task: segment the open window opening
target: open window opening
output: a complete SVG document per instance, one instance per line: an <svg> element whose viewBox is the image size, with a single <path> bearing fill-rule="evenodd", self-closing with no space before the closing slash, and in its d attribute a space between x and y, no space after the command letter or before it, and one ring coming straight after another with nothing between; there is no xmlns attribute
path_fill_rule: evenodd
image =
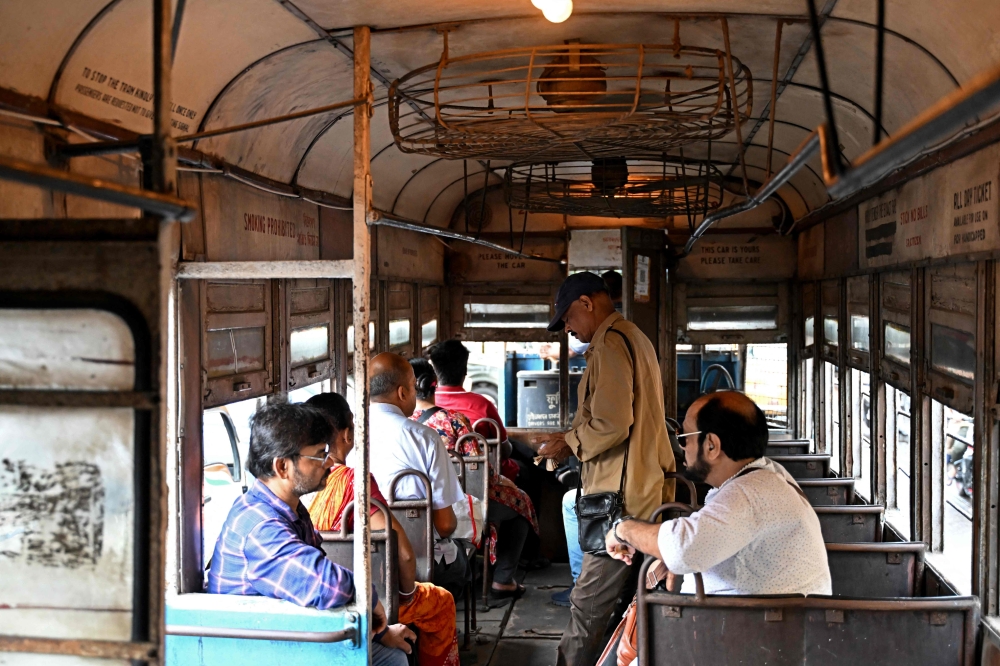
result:
<svg viewBox="0 0 1000 666"><path fill-rule="evenodd" d="M849 371L851 384L851 396L852 430L850 442L852 449L853 468L850 473L857 481L855 489L856 494L868 501L872 501L872 463L871 418L872 401L871 397L870 374L852 367Z"/></svg>
<svg viewBox="0 0 1000 666"><path fill-rule="evenodd" d="M837 366L824 360L822 368L824 424L824 437L827 452L831 454L831 471L842 474L842 467L840 444L841 427L840 410L840 379Z"/></svg>
<svg viewBox="0 0 1000 666"><path fill-rule="evenodd" d="M886 521L907 540L911 537L910 515L911 511L911 484L910 397L907 393L888 384L885 389L886 397L886 422L885 426L886 440Z"/></svg>

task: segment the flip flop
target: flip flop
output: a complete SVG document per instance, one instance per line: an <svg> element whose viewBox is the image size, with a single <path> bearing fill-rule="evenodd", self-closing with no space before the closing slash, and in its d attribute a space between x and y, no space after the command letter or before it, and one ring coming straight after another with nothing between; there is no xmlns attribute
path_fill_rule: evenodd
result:
<svg viewBox="0 0 1000 666"><path fill-rule="evenodd" d="M526 593L526 589L522 584L517 584L517 588L510 590L498 590L492 587L490 589L490 598L499 600L510 598L515 600L520 598Z"/></svg>

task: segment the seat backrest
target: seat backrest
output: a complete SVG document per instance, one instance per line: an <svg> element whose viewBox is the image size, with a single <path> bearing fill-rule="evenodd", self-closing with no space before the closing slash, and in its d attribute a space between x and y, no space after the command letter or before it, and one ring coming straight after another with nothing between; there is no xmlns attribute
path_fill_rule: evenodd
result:
<svg viewBox="0 0 1000 666"><path fill-rule="evenodd" d="M462 470L459 474L463 489L466 493L483 501L488 501L489 468L488 459L485 454L476 456L471 455L461 456L457 454L452 456L452 460L456 463L456 467L461 466ZM456 445L456 449L462 449L462 442L467 439L474 439L478 444L479 451L488 452L488 444L485 438L478 434L473 433L461 436Z"/></svg>
<svg viewBox="0 0 1000 666"><path fill-rule="evenodd" d="M848 505L853 504L855 497L855 480L851 478L826 478L824 479L799 479L797 482L813 506Z"/></svg>
<svg viewBox="0 0 1000 666"><path fill-rule="evenodd" d="M701 588L696 596L648 590L640 584L637 597L638 660L644 666L672 666L682 654L684 663L810 666L842 666L852 664L973 666L980 604L975 597L896 599L856 599L810 596L705 596ZM648 560L639 576L643 580Z"/></svg>
<svg viewBox="0 0 1000 666"><path fill-rule="evenodd" d="M395 533L391 528L391 514L389 508L378 500L372 499L371 503L382 512L388 529L371 532L371 553L372 581L384 606L390 623L397 622L399 603L398 572L398 546ZM354 570L354 534L346 531L346 520L341 520L341 531L321 532L323 550L330 561L349 569ZM346 516L353 512L355 503L351 501L345 507L342 515Z"/></svg>
<svg viewBox="0 0 1000 666"><path fill-rule="evenodd" d="M919 584L923 574L925 546L922 542L888 543L827 543L826 547L832 582L833 596L863 598L908 597L918 596Z"/></svg>
<svg viewBox="0 0 1000 666"><path fill-rule="evenodd" d="M828 543L855 543L882 542L883 520L884 508L880 506L862 505L852 505L850 506L819 506L813 507L819 519L824 539Z"/></svg>
<svg viewBox="0 0 1000 666"><path fill-rule="evenodd" d="M400 471L391 481L386 496L389 508L406 533L412 547L416 561L416 579L421 582L433 582L433 551L435 535L432 520L432 491L429 479L423 472L413 469ZM424 499L414 499L400 500L395 497L398 481L407 476L416 476L424 486Z"/></svg>
<svg viewBox="0 0 1000 666"><path fill-rule="evenodd" d="M793 478L824 478L829 477L830 463L830 454L803 454L801 455L783 455L767 456L773 461L783 466Z"/></svg>
<svg viewBox="0 0 1000 666"><path fill-rule="evenodd" d="M771 441L767 444L765 455L769 457L773 456L794 455L799 455L808 454L811 447L811 441L807 440L788 440L784 441Z"/></svg>
<svg viewBox="0 0 1000 666"><path fill-rule="evenodd" d="M499 472L501 460L500 446L501 442L500 435L500 426L495 420L485 417L477 420L473 425L473 431L479 434L486 442L485 452L491 465Z"/></svg>

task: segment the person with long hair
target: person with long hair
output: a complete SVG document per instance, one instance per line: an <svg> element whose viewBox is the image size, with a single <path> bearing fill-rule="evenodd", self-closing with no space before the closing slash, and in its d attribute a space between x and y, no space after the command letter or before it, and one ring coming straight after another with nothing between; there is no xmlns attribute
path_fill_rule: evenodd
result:
<svg viewBox="0 0 1000 666"><path fill-rule="evenodd" d="M510 480L491 467L488 518L491 524L498 525L497 530L491 530L490 543L490 559L495 565L493 589L496 596L520 596L524 588L513 581L513 575L521 555L529 526L537 535L539 531L535 509L528 495ZM471 437L458 444L462 437L473 432L472 424L464 413L435 406L437 378L434 368L425 358L410 359L416 380L417 407L410 418L431 427L439 433L447 449L462 455L483 455L477 441Z"/></svg>
<svg viewBox="0 0 1000 666"><path fill-rule="evenodd" d="M454 599L450 592L433 584L416 581L416 560L412 546L405 532L394 516L390 519L397 539L400 600L398 620L401 624L416 626L419 633L417 666L460 666L456 628L456 609ZM325 414L333 427L329 455L333 464L326 482L312 501L308 512L318 530L340 530L342 521L346 520L348 529L353 527L353 514L344 514L345 507L354 500L354 469L346 465L346 459L354 446L354 417L346 399L337 393L322 393L309 399L306 403ZM371 506L371 528L375 531L385 529L385 518L376 506ZM371 497L387 504L375 479L371 476Z"/></svg>

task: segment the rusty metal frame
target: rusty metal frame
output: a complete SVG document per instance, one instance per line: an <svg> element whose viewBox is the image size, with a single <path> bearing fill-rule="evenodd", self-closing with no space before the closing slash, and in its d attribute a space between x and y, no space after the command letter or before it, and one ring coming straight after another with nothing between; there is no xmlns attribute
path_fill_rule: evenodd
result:
<svg viewBox="0 0 1000 666"><path fill-rule="evenodd" d="M457 158L488 157L526 161L551 161L558 158L581 159L645 152L655 154L694 139L722 136L732 130L734 113L742 103L751 104L752 80L744 65L733 66L738 88L732 99L725 99L724 54L717 50L671 45L647 45L567 44L486 52L441 60L403 75L390 90L390 127L401 151ZM611 95L597 90L567 93L546 89L537 93L554 101L540 103L532 91L541 82L553 85L568 81L593 85L606 92L608 81L621 84ZM565 64L571 72L582 72L585 76L562 77L542 72L541 59ZM673 80L703 82L698 89L671 93L667 84ZM654 67L660 57L666 67L666 73L646 74L643 68ZM673 63L678 52L690 62ZM419 109L410 114L402 110L403 104ZM488 95L476 92L485 85ZM651 84L666 88L654 92Z"/></svg>
<svg viewBox="0 0 1000 666"><path fill-rule="evenodd" d="M767 110L767 114L769 122L769 129L767 146L768 150L766 162L766 178L770 178L771 174L772 156L776 111L778 79L778 69L780 61L781 43L784 22L778 19L776 27L776 31L774 55L772 74L772 85L770 105Z"/></svg>

